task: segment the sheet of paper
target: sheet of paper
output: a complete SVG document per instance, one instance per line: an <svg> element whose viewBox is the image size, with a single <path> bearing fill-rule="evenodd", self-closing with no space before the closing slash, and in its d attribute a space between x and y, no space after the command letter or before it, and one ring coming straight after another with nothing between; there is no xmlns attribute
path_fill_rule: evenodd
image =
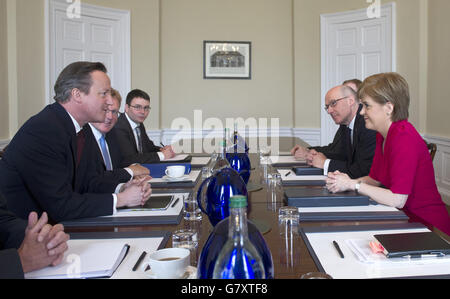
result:
<svg viewBox="0 0 450 299"><path fill-rule="evenodd" d="M144 263L148 260L148 256L153 252L157 250L163 240L162 236L161 238L143 238L127 239L123 239L126 243L130 245L130 249L127 255L121 264L111 278L112 279L143 279L148 278L144 273L142 268L143 268ZM134 273L132 270L143 251L147 251L147 254L140 266Z"/></svg>
<svg viewBox="0 0 450 299"><path fill-rule="evenodd" d="M67 242L68 246L68 251L66 251L64 256L63 261L60 265L53 267L47 267L43 269L26 274L25 278L29 279L38 278L76 278L95 277L94 272L101 276L106 274L118 261L120 254L126 243L122 241L114 240L70 240Z"/></svg>
<svg viewBox="0 0 450 299"><path fill-rule="evenodd" d="M206 165L210 162L211 158L212 157L192 157L191 164L192 165L200 166L204 166Z"/></svg>
<svg viewBox="0 0 450 299"><path fill-rule="evenodd" d="M294 165L295 164L299 164L306 163L306 161L304 160L296 160L294 156L288 155L290 156L269 156L269 163L274 164L290 164Z"/></svg>
<svg viewBox="0 0 450 299"><path fill-rule="evenodd" d="M280 173L282 181L313 181L326 180L328 176L320 175L312 175L308 176L308 175L297 176L292 170L286 169L278 169L277 171Z"/></svg>
<svg viewBox="0 0 450 299"><path fill-rule="evenodd" d="M122 248L125 243L131 246L128 253L111 278L112 279L140 279L147 278L142 269L146 259L141 263L141 267L134 272L132 270L136 262L144 250L147 252L147 259L149 254L157 250L163 240L162 236L154 238L110 239L74 240L69 240L69 249L65 254L63 261L64 263L57 267L49 267L44 270L36 271L30 274L27 274L28 278L50 271L53 273L61 272L60 273L66 274L68 270L73 271L80 266L83 271L93 268L94 264L98 265L108 259L117 251L115 248ZM73 274L71 277L76 278Z"/></svg>
<svg viewBox="0 0 450 299"><path fill-rule="evenodd" d="M326 273L337 279L351 279L405 277L441 275L450 275L450 261L437 264L422 263L419 268L415 263L397 263L393 262L387 263L362 263L349 247L346 241L350 239L354 239L371 240L375 234L415 232L427 232L427 229L412 229L406 230L356 231L349 232L311 233L306 234L318 258ZM342 260L333 245L333 240L337 241L345 257Z"/></svg>
<svg viewBox="0 0 450 299"><path fill-rule="evenodd" d="M182 161L188 157L190 155L186 154L179 154L174 157L169 159L164 159L163 163L164 162L173 162Z"/></svg>
<svg viewBox="0 0 450 299"><path fill-rule="evenodd" d="M370 264L378 263L385 267L396 267L399 265L404 266L409 264L413 264L417 266L422 265L429 264L450 263L450 255L442 258L431 257L433 258L419 258L415 259L403 258L388 258L382 253L373 253L370 247L370 242L376 242L376 238L372 237L369 238L361 239L347 239L346 242L347 246L351 249L358 261L363 263Z"/></svg>

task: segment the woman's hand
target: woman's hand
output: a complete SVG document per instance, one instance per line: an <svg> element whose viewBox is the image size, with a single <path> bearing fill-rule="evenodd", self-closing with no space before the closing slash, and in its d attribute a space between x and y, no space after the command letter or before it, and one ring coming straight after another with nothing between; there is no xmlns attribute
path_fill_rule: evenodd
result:
<svg viewBox="0 0 450 299"><path fill-rule="evenodd" d="M349 190L355 190L355 186L357 182L356 180L353 180L346 174L336 171L337 172L329 173L326 182L326 186L329 191L333 193L343 192Z"/></svg>

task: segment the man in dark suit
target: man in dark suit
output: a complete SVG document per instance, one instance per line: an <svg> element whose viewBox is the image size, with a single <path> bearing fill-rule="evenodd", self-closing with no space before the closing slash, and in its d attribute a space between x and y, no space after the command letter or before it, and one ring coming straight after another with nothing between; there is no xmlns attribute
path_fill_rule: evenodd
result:
<svg viewBox="0 0 450 299"><path fill-rule="evenodd" d="M67 248L68 235L64 233L62 224L53 226L47 224L48 219L45 212L39 220L36 213L31 213L28 219L28 223L24 220L18 218L6 209L6 201L0 193L0 279L23 279L25 273L40 269L51 265L55 266L61 263L65 252Z"/></svg>
<svg viewBox="0 0 450 299"><path fill-rule="evenodd" d="M85 147L92 149L92 153L84 153L93 155L89 158L83 156L81 163L86 163L88 168L94 169L97 174L96 179L82 182L80 188L84 188L88 190L100 192L118 192L124 183L128 183L134 178L144 177L149 175L149 170L139 164L134 164L124 168L120 168L122 157L115 135L109 134L110 130L114 127L118 119L121 100L121 96L117 90L111 89L111 95L113 103L108 108L106 115L105 121L101 123L92 123L86 124L83 128L86 138L86 143ZM85 191L83 189L79 192Z"/></svg>
<svg viewBox="0 0 450 299"><path fill-rule="evenodd" d="M84 134L81 128L88 122L104 122L107 108L113 103L110 94L111 86L104 65L100 63L77 62L67 66L60 74L55 85L55 103L46 107L39 113L27 121L19 130L12 140L0 163L0 190L7 199L9 209L20 218L26 219L30 212L34 211L40 214L46 211L53 223L76 219L109 215L115 213L117 207L128 206L134 206L142 204L150 197L151 191L149 184L131 185L120 194L100 193L78 193L76 184L79 176L85 176L86 180L96 176L95 172L82 169L81 158L85 142Z"/></svg>
<svg viewBox="0 0 450 299"><path fill-rule="evenodd" d="M324 169L324 174L338 170L341 172L346 173L353 178L358 178L369 174L376 144L376 131L366 129L364 118L359 114L362 108L357 99L357 95L354 90L347 86L342 85L332 89L327 93L325 101L326 105L325 109L333 119L340 126L332 143L327 146L304 148L298 145L290 152L298 159L306 159L309 165L319 168Z"/></svg>
<svg viewBox="0 0 450 299"><path fill-rule="evenodd" d="M146 92L137 89L131 91L126 97L125 113L120 116L116 125L111 132L116 136L123 158L121 167L125 167L136 162L141 164L158 162L167 159L173 158L175 155L171 146L160 147L155 145L148 137L143 123L148 116L150 111L150 97Z"/></svg>

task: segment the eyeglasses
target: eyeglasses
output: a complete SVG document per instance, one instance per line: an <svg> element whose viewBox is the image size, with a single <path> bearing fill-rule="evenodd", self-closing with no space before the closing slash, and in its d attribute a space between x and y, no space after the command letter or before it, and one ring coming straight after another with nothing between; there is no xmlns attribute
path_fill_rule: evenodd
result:
<svg viewBox="0 0 450 299"><path fill-rule="evenodd" d="M329 103L331 104L325 105L324 109L328 112L328 111L330 107L333 108L336 106L338 102L347 98L349 97L347 96L339 99L333 100Z"/></svg>
<svg viewBox="0 0 450 299"><path fill-rule="evenodd" d="M128 105L131 107L135 109L135 110L147 112L151 110L151 107L147 106L144 107L139 105L134 106Z"/></svg>
<svg viewBox="0 0 450 299"><path fill-rule="evenodd" d="M117 110L109 110L108 108L107 113L111 113L113 116L118 117L120 116L120 112Z"/></svg>

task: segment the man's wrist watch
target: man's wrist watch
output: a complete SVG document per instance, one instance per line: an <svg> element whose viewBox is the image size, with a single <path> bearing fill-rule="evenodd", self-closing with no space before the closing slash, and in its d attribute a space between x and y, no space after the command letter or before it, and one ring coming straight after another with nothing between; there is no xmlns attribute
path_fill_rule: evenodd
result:
<svg viewBox="0 0 450 299"><path fill-rule="evenodd" d="M359 192L361 186L361 182L359 180L355 185L355 191Z"/></svg>

